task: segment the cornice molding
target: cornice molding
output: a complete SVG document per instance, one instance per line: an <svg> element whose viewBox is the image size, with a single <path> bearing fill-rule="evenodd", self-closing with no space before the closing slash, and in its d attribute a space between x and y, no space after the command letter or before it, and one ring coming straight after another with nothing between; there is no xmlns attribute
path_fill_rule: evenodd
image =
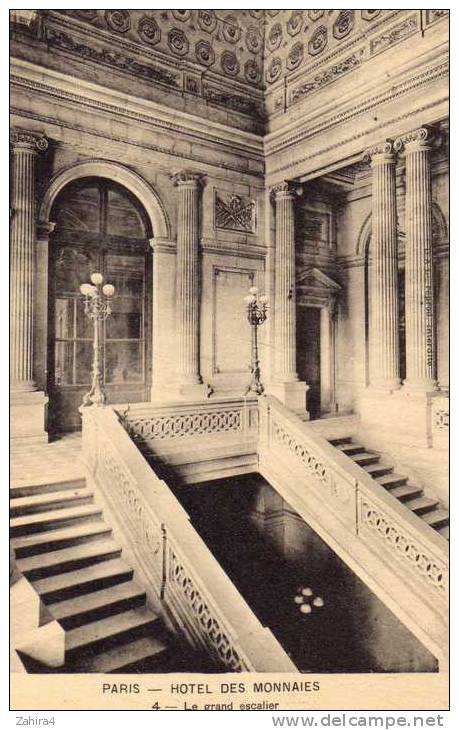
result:
<svg viewBox="0 0 459 730"><path fill-rule="evenodd" d="M368 87L368 95L362 101L362 92L356 94L346 102L348 107L336 114L332 105L329 111L322 114L313 121L304 120L302 127L299 130L297 124L286 126L265 135L265 152L267 158L288 148L299 144L316 135L327 131L338 124L352 119L370 111L383 104L398 98L414 90L439 79L448 77L449 67L446 51L443 58L438 59L438 49L435 57L437 62L426 69L424 68L408 77L406 72L402 72L400 81L396 84L393 79L386 83L386 88L374 95L374 84ZM378 126L382 129L387 126L386 120ZM285 167L278 167L274 172L280 172Z"/></svg>
<svg viewBox="0 0 459 730"><path fill-rule="evenodd" d="M201 118L183 111L175 113L177 118L171 122L170 108L155 102L130 95L82 79L78 79L78 93L75 92L75 79L68 75L16 58L12 58L10 79L13 86L21 87L88 108L113 113L123 117L143 122L156 130L183 135L191 141L197 141L204 144L215 143L232 154L236 154L240 151L247 155L262 159L263 153L263 138L253 133L240 130L207 119L204 130Z"/></svg>
<svg viewBox="0 0 459 730"><path fill-rule="evenodd" d="M292 170L302 163L305 163L313 158L349 144L359 139L364 139L365 137L374 136L375 132L386 130L391 125L395 125L423 112L425 112L449 101L449 95L438 99L421 107L417 107L409 111L395 117L387 119L368 130L361 131L347 137L340 138L339 141L321 148L319 146L312 152L309 147L307 155L296 157L294 161L268 170L268 175L270 179L274 178L278 175L284 177L288 175L296 176ZM302 140L303 143L308 138L316 136L317 131L311 130ZM342 159L338 153L336 168L339 164ZM360 111L351 116L357 116L362 112ZM328 171L334 169L333 166L329 166ZM336 124L329 124L330 128ZM354 162L360 157L358 154ZM323 128L322 132L327 130Z"/></svg>
<svg viewBox="0 0 459 730"><path fill-rule="evenodd" d="M263 261L267 257L268 250L265 246L254 244L232 244L228 242L224 242L209 238L203 238L201 242L201 249L203 253L208 254L234 257L248 259Z"/></svg>

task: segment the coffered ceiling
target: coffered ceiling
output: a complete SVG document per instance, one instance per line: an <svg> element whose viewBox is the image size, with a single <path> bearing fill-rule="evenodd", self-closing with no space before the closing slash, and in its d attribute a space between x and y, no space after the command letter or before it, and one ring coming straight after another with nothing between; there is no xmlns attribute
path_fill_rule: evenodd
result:
<svg viewBox="0 0 459 730"><path fill-rule="evenodd" d="M158 101L171 107L262 134L271 123L278 125L294 106L295 113L301 103L317 103L317 92L360 67L379 54L445 17L447 10L211 10L204 9L153 10L86 10L12 11L13 38L25 34L37 43L38 56L29 50L29 59L75 75ZM24 54L23 44L16 47Z"/></svg>

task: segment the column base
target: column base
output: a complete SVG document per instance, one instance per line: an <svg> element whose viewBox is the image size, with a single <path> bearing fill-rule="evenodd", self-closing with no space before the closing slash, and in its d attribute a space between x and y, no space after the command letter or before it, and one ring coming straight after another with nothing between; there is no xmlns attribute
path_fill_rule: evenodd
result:
<svg viewBox="0 0 459 730"><path fill-rule="evenodd" d="M201 383L187 383L183 384L177 383L168 383L167 385L157 384L153 385L151 391L151 401L157 403L165 403L177 401L193 401L206 400L214 393L213 389L209 384Z"/></svg>
<svg viewBox="0 0 459 730"><path fill-rule="evenodd" d="M269 387L269 392L280 400L285 406L301 416L309 418L309 414L306 409L306 394L309 387L304 381L297 381L293 382L272 382Z"/></svg>
<svg viewBox="0 0 459 730"><path fill-rule="evenodd" d="M403 380L403 391L408 394L435 394L438 390L438 385L437 381L433 379L418 381L414 380Z"/></svg>
<svg viewBox="0 0 459 730"><path fill-rule="evenodd" d="M46 407L49 399L45 395L43 391L13 390L10 395L10 437L15 446L23 440L25 440L29 443L48 443L48 434L45 429L46 413Z"/></svg>
<svg viewBox="0 0 459 730"><path fill-rule="evenodd" d="M400 389L401 387L401 382L399 378L393 378L391 379L386 379L372 382L369 387L369 390L376 393L391 393Z"/></svg>

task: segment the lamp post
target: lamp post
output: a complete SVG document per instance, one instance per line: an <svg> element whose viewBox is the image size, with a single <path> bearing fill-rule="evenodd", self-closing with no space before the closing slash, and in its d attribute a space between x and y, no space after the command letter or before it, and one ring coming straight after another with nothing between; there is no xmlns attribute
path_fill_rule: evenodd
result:
<svg viewBox="0 0 459 730"><path fill-rule="evenodd" d="M258 327L264 323L267 317L268 300L266 296L258 296L258 288L254 286L249 289L249 295L244 298L247 308L247 315L248 321L251 326L251 365L252 379L246 390L245 395L252 391L258 395L262 395L264 391L264 387L260 379L260 369L258 351Z"/></svg>
<svg viewBox="0 0 459 730"><path fill-rule="evenodd" d="M111 313L111 306L110 301L116 291L112 284L106 284L102 286L103 282L103 275L97 272L92 274L90 278L92 283L85 283L80 286L80 291L85 297L85 315L94 322L93 349L92 378L91 389L84 395L82 406L90 406L94 405L99 406L104 405L106 398L102 385L101 342L101 323L106 320Z"/></svg>

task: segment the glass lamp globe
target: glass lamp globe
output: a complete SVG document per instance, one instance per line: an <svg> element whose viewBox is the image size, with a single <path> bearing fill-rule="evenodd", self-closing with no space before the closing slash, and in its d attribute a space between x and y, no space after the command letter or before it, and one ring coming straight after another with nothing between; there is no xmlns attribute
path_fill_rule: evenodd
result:
<svg viewBox="0 0 459 730"><path fill-rule="evenodd" d="M312 608L310 604L306 603L303 603L300 607L300 611L304 614L309 614L312 612Z"/></svg>
<svg viewBox="0 0 459 730"><path fill-rule="evenodd" d="M296 595L294 598L294 602L297 604L302 604L304 602L304 598L300 595Z"/></svg>
<svg viewBox="0 0 459 730"><path fill-rule="evenodd" d="M311 588L307 587L303 588L302 588L301 592L303 596L312 596L313 594L313 592Z"/></svg>
<svg viewBox="0 0 459 730"><path fill-rule="evenodd" d="M313 605L317 607L323 607L324 605L324 601L321 596L316 596L313 601Z"/></svg>
<svg viewBox="0 0 459 730"><path fill-rule="evenodd" d="M258 292L258 287L254 286L253 286L249 288L249 290L250 294L255 296Z"/></svg>
<svg viewBox="0 0 459 730"><path fill-rule="evenodd" d="M103 277L101 273L97 272L96 272L92 274L91 275L91 282L95 285L100 285L103 281Z"/></svg>
<svg viewBox="0 0 459 730"><path fill-rule="evenodd" d="M103 293L106 297L111 297L114 295L115 289L113 285L111 284L105 284L102 289Z"/></svg>
<svg viewBox="0 0 459 730"><path fill-rule="evenodd" d="M80 286L80 292L85 296L91 296L93 289L94 288L90 285L92 284L85 283Z"/></svg>
<svg viewBox="0 0 459 730"><path fill-rule="evenodd" d="M259 297L259 302L262 304L267 304L268 302L268 297L264 295L263 295Z"/></svg>
<svg viewBox="0 0 459 730"><path fill-rule="evenodd" d="M249 295L244 298L244 302L248 305L253 304L256 300L255 296L251 295Z"/></svg>

